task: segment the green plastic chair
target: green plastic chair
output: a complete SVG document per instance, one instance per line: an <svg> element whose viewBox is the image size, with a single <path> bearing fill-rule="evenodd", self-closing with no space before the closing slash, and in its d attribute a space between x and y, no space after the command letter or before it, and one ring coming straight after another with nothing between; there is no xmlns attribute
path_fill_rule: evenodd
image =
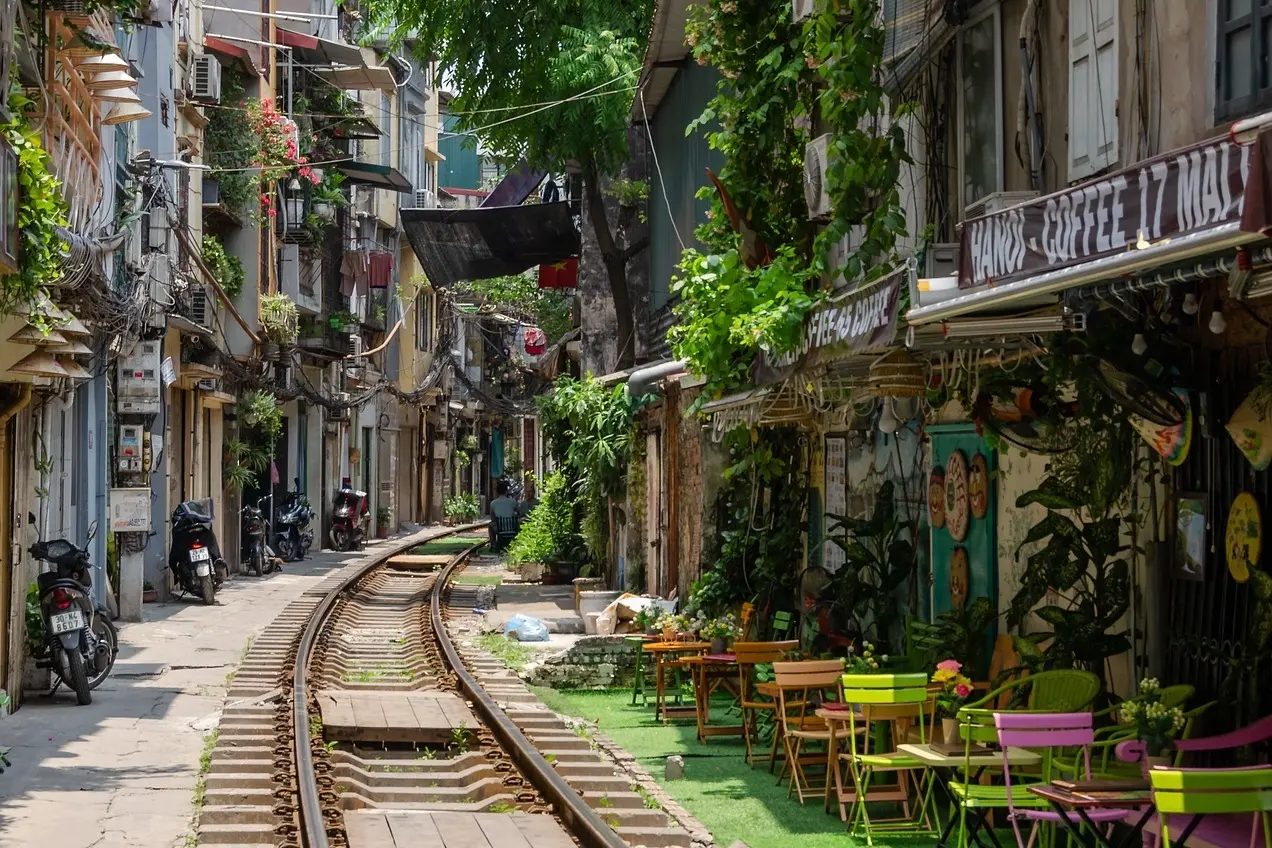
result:
<svg viewBox="0 0 1272 848"><path fill-rule="evenodd" d="M1111 723L1096 728L1096 740L1112 735L1119 734L1127 729L1120 719L1120 711L1126 702L1140 700L1140 696L1135 696L1093 713L1093 718L1099 725L1106 721ZM1179 684L1160 688L1159 693L1160 702L1167 707L1182 707L1195 695L1195 687L1188 684Z"/></svg>
<svg viewBox="0 0 1272 848"><path fill-rule="evenodd" d="M1018 690L1029 687L1021 708L1029 711L1055 713L1078 712L1087 709L1099 693L1101 686L1099 678L1090 672L1072 669L1046 671L1013 680L995 689L976 701L965 705L963 709L981 710L993 708L1003 694L1010 693L1015 701ZM995 734L986 741L997 739Z"/></svg>
<svg viewBox="0 0 1272 848"><path fill-rule="evenodd" d="M1151 769L1149 773L1156 807L1160 817L1162 848L1171 848L1172 816L1251 815L1251 835L1248 840L1253 843L1254 826L1261 821L1265 848L1272 848L1272 766L1238 769ZM1184 844L1191 833L1191 824L1179 829L1180 844Z"/></svg>
<svg viewBox="0 0 1272 848"><path fill-rule="evenodd" d="M1091 746L1091 774L1096 779L1137 779L1143 775L1139 762L1124 762L1116 758L1117 745L1136 739L1135 728L1121 724L1113 729L1119 732L1106 734ZM1209 702L1184 713L1185 723L1176 739L1181 740L1191 739L1199 718L1219 702ZM1065 778L1075 773L1075 762L1056 763L1057 771ZM1183 752L1176 751L1171 764L1177 766L1181 765Z"/></svg>
<svg viewBox="0 0 1272 848"><path fill-rule="evenodd" d="M632 647L635 653L635 661L631 705L636 707L639 698L642 706L647 706L647 697L644 687L645 682L643 660L644 655L643 646L647 641L639 636L626 636L623 642Z"/></svg>
<svg viewBox="0 0 1272 848"><path fill-rule="evenodd" d="M846 674L842 677L846 701L861 712L860 726L854 712L849 717L848 752L838 754L839 760L847 764L854 791L851 814L845 815L845 799L840 768L834 771L841 818L847 821L850 834L864 836L868 846L873 846L874 833L890 835L935 835L938 831L931 805L933 782L927 776L927 765L916 757L895 751L881 751L877 740L869 731L873 722L888 722L893 729L891 741L894 747L905 740L896 735L895 720L916 719L921 744L926 742L934 708L934 698L928 690L927 673L906 674ZM900 804L902 813L900 817L872 820L867 806L873 803ZM871 792L871 779L878 773L894 773L897 783L878 786ZM859 725L865 732L858 735Z"/></svg>
<svg viewBox="0 0 1272 848"><path fill-rule="evenodd" d="M905 654L900 659L900 666L904 671L911 672L927 671L934 663L936 655L943 645L938 627L906 615L905 624Z"/></svg>
<svg viewBox="0 0 1272 848"><path fill-rule="evenodd" d="M774 614L773 622L771 626L770 637L770 641L786 641L790 639L793 628L793 616L791 612L787 611L779 611Z"/></svg>

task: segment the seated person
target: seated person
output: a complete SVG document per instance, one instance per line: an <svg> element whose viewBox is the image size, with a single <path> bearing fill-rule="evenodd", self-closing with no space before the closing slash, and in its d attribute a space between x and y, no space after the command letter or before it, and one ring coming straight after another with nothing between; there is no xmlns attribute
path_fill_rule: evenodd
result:
<svg viewBox="0 0 1272 848"><path fill-rule="evenodd" d="M497 497L490 502L490 511L491 521L489 525L490 543L492 548L498 548L497 542L498 528L501 523L507 525L507 520L512 519L515 528L519 513L517 501L509 496L507 482L500 480L496 486Z"/></svg>
<svg viewBox="0 0 1272 848"><path fill-rule="evenodd" d="M526 481L523 491L523 497L519 505L519 516L521 520L524 520L538 503L534 491L534 484L528 481Z"/></svg>

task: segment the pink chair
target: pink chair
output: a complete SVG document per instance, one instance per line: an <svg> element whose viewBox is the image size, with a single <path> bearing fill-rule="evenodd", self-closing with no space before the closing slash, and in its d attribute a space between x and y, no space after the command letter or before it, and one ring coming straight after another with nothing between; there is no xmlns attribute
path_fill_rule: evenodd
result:
<svg viewBox="0 0 1272 848"><path fill-rule="evenodd" d="M1091 712L1073 713L994 713L999 743L1004 755L1003 770L1008 810L1019 848L1032 848L1041 823L1059 824L1066 820L1060 813L1029 804L1028 800L1041 801L1035 796L1027 796L1020 792L1023 787L1018 784L1014 791L1007 753L1009 748L1014 747L1042 751L1041 781L1048 784L1052 779L1052 763L1055 753L1064 748L1081 748L1083 766L1080 780L1090 780L1090 745L1095 741ZM1111 824L1125 819L1130 809L1094 809L1086 811L1086 818L1093 824ZM1020 828L1021 819L1032 822L1029 839L1025 841Z"/></svg>

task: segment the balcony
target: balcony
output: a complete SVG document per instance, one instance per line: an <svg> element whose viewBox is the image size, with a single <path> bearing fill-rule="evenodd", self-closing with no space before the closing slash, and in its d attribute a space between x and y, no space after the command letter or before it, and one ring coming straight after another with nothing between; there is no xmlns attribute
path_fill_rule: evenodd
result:
<svg viewBox="0 0 1272 848"><path fill-rule="evenodd" d="M321 314L323 305L322 290L323 263L320 251L303 248L300 244L287 242L282 245L279 282L281 291L295 303L301 315L317 316Z"/></svg>

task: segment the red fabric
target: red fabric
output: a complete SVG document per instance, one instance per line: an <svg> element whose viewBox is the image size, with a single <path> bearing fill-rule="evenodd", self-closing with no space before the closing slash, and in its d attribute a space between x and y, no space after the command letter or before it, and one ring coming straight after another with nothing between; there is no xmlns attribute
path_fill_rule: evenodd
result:
<svg viewBox="0 0 1272 848"><path fill-rule="evenodd" d="M527 355L537 356L543 353L546 349L547 342L545 333L539 328L530 327L525 330L525 351Z"/></svg>
<svg viewBox="0 0 1272 848"><path fill-rule="evenodd" d="M570 258L554 264L540 266L539 273L538 287L542 289L567 289L578 288L578 258Z"/></svg>
<svg viewBox="0 0 1272 848"><path fill-rule="evenodd" d="M384 289L389 287L392 275L393 265L393 254L386 252L374 252L370 254L369 267L369 281L370 287Z"/></svg>

